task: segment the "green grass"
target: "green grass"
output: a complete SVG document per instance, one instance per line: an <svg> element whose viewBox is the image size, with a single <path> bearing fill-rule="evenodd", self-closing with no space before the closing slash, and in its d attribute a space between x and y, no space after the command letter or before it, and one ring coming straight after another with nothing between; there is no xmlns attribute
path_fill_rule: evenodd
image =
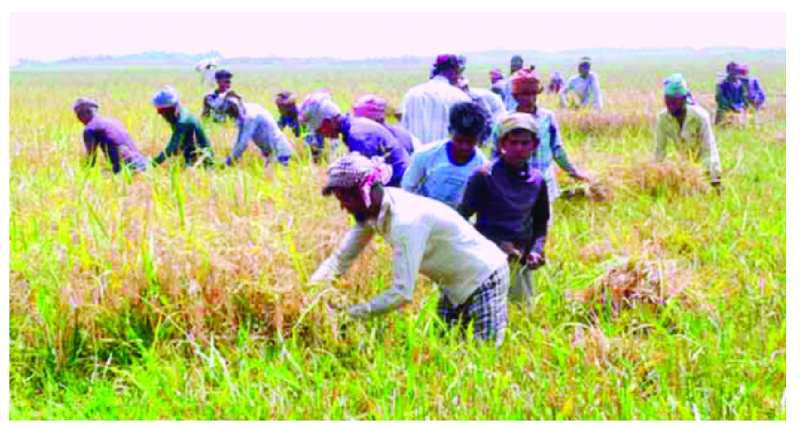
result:
<svg viewBox="0 0 800 428"><path fill-rule="evenodd" d="M771 97L757 130L751 125L717 130L725 191L682 193L666 187L640 188L630 182L618 182L610 202L557 201L547 247L548 264L536 273L537 296L524 308L511 307L505 344L499 350L439 333L435 312L438 291L424 278L411 306L380 319L355 324L328 310L328 304L359 303L391 284L391 258L388 246L378 238L342 282L331 285L308 285L307 278L334 249L351 223L336 201L319 195L325 166L314 166L299 141L301 159L287 168L262 165L255 150L249 150L237 168L211 172L180 169L177 158L140 176L115 177L105 168L81 169L81 127L69 107L80 94L98 98L102 113L121 119L143 152L152 157L166 145L170 130L149 104L150 95L165 82L175 85L188 109L197 115L203 93L191 69L91 69L11 72L10 186L10 419L28 419L651 419L785 420L786 354L786 146L775 138L786 129L785 101ZM713 94L713 76L725 62L714 58L669 65L647 62L598 69L606 90L607 113L591 116L559 111L568 152L575 163L601 177L614 170L635 173L654 156L653 122L660 103L657 81L674 71L684 71L696 94ZM404 68L250 68L234 69L236 90L277 114L271 99L286 87L304 93L326 86L344 109L359 95L375 91L397 106L406 90L426 77L427 70ZM616 313L610 305L585 306L566 296L592 285L621 254L674 265L690 275L688 291L654 310L642 304ZM750 65L771 93L785 93L785 61L768 58ZM218 160L228 155L236 130L212 125L209 131ZM489 67L470 66L471 84L481 87ZM600 242L606 251L588 258L584 250ZM540 103L554 109L556 99L545 97ZM574 186L561 175L562 188Z"/></svg>

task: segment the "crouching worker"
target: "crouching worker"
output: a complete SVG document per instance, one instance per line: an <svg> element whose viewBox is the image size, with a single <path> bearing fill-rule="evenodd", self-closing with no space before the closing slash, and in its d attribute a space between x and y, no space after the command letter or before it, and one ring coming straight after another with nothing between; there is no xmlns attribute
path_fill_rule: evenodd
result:
<svg viewBox="0 0 800 428"><path fill-rule="evenodd" d="M153 166L161 164L169 157L176 155L180 149L183 153L186 166L193 166L201 160L205 167L213 167L213 151L209 140L199 120L180 105L177 92L171 86L167 86L155 93L152 101L157 111L172 127L173 134L166 148L153 159Z"/></svg>
<svg viewBox="0 0 800 428"><path fill-rule="evenodd" d="M83 133L83 138L86 151L86 164L94 167L97 156L97 150L99 146L112 166L113 173L119 173L125 167L132 171L140 172L146 169L147 161L134 144L127 130L117 119L109 117L103 117L98 114L99 104L94 100L80 97L72 106L78 120L85 125Z"/></svg>
<svg viewBox="0 0 800 428"><path fill-rule="evenodd" d="M296 138L300 138L300 133L299 112L296 103L296 95L289 91L282 91L276 96L275 103L280 113L280 117L277 123L280 129L282 130L287 126L291 128Z"/></svg>
<svg viewBox="0 0 800 428"><path fill-rule="evenodd" d="M516 303L526 300L533 294L531 272L544 264L544 247L550 213L547 185L542 174L529 164L530 154L535 152L539 143L537 135L538 123L529 113L514 113L507 116L501 121L500 148L500 158L488 165L477 168L468 183L458 211L466 219L477 213L476 229L508 254L511 273L509 300Z"/></svg>
<svg viewBox="0 0 800 428"><path fill-rule="evenodd" d="M437 308L438 315L450 326L463 328L462 333L472 323L475 337L499 346L503 340L507 317L508 267L505 254L494 244L479 233L455 211L435 200L411 194L396 188L385 187L392 175L390 167L379 158L368 159L356 152L338 159L328 170L329 183L323 190L324 195L334 194L344 209L354 216L356 224L345 237L337 252L326 260L312 276L312 281L320 281L343 275L375 234L381 235L393 248L393 286L367 303L351 305L348 313L356 319L385 313L412 302L418 271L440 284L442 293Z"/></svg>
<svg viewBox="0 0 800 428"><path fill-rule="evenodd" d="M270 113L261 105L254 103L244 103L239 97L229 96L226 100L226 114L236 121L238 128L238 134L231 153L226 160L226 166L231 166L233 162L238 161L248 146L249 142L253 141L260 150L267 166L270 161L270 155L274 155L281 164L287 167L293 148L285 134L280 130L278 125Z"/></svg>

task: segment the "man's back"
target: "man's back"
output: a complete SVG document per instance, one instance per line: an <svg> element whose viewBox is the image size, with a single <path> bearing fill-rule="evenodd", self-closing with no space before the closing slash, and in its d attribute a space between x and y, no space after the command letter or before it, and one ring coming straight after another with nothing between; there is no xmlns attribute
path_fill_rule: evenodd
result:
<svg viewBox="0 0 800 428"><path fill-rule="evenodd" d="M471 102L471 98L465 93L451 84L447 79L441 76L436 76L428 82L415 86L406 93L402 105L402 126L413 135L418 138L423 145L449 137L449 110L455 104L461 102Z"/></svg>
<svg viewBox="0 0 800 428"><path fill-rule="evenodd" d="M369 119L358 117L348 117L342 131L344 140L351 152L356 150L367 157L378 156L386 156L386 163L392 165L393 175L390 185L399 186L403 175L409 164L410 158L407 151L391 132L382 125Z"/></svg>

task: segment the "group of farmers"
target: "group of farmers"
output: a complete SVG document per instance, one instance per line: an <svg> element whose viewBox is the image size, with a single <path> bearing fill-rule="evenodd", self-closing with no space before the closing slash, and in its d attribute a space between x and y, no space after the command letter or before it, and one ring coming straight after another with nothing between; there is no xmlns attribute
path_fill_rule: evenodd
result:
<svg viewBox="0 0 800 428"><path fill-rule="evenodd" d="M344 274L375 233L381 235L393 248L393 286L368 302L346 308L351 317L361 318L384 313L411 302L419 271L440 285L441 293L437 311L444 323L463 330L471 324L476 338L499 345L503 342L508 302L522 303L533 294L532 272L545 263L544 245L552 216L551 205L559 194L553 161L573 179L588 182L591 178L571 163L563 146L555 112L537 106L537 97L546 89L557 96L564 107L572 91L580 105L603 109L599 78L591 69L591 58L581 58L577 74L566 81L555 73L548 84L542 82L535 67L525 68L519 55L511 59L511 73L506 79L497 68L490 73L491 89L471 88L464 74L466 58L450 54L436 57L429 81L409 89L397 114L401 126L387 124L387 100L370 94L356 100L346 115L324 90L307 95L299 105L295 94L283 91L274 99L281 116L277 122L264 106L246 101L231 89L232 74L226 70L215 71L217 88L204 98L202 118L222 122L232 118L239 132L225 163L229 167L240 158L252 139L268 163L273 157L286 166L295 150L281 129L288 126L299 139L302 125L316 162L323 151L326 137L344 143L351 153L332 162L328 169L328 183L321 193L335 196L356 221L337 250L313 274L312 281L325 281ZM118 120L98 115L99 103L82 97L73 104L77 118L85 125L84 140L89 162L94 163L99 145L117 173L125 167L138 172L182 151L186 165L214 165L214 156L202 123L181 105L177 92L169 85L156 92L151 102L174 132L165 150L148 162ZM708 169L711 183L717 187L721 181L721 168L709 114L693 100L686 80L676 73L663 82L665 108L656 119L657 159L663 159L667 142L700 155ZM746 66L731 63L726 78L718 84L718 115L761 106L764 98L757 80L749 78ZM489 157L480 148L486 142L491 148Z"/></svg>

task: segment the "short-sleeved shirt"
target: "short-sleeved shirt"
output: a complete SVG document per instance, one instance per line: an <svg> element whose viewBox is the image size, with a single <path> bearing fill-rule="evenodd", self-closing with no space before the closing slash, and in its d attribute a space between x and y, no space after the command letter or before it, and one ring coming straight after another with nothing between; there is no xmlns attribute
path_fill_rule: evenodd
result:
<svg viewBox="0 0 800 428"><path fill-rule="evenodd" d="M342 130L343 140L351 152L358 152L369 158L377 156L384 157L387 164L391 165L393 170L392 178L388 184L390 186L399 187L404 173L408 166L410 161L409 155L401 143L382 125L367 118L346 116L342 120Z"/></svg>
<svg viewBox="0 0 800 428"><path fill-rule="evenodd" d="M116 118L96 116L84 127L83 138L87 154L91 156L95 155L97 147L101 148L112 165L113 172L118 173L124 165L136 170L146 169L146 159L136 147L124 126ZM94 163L94 158L92 158L92 166Z"/></svg>
<svg viewBox="0 0 800 428"><path fill-rule="evenodd" d="M185 166L192 166L204 152L207 156L204 161L204 166L209 166L213 165L213 151L209 140L199 120L185 109L181 108L178 115L178 119L176 123L171 123L173 134L166 148L153 159L156 164L161 164L169 157L176 155L179 150L184 154Z"/></svg>

